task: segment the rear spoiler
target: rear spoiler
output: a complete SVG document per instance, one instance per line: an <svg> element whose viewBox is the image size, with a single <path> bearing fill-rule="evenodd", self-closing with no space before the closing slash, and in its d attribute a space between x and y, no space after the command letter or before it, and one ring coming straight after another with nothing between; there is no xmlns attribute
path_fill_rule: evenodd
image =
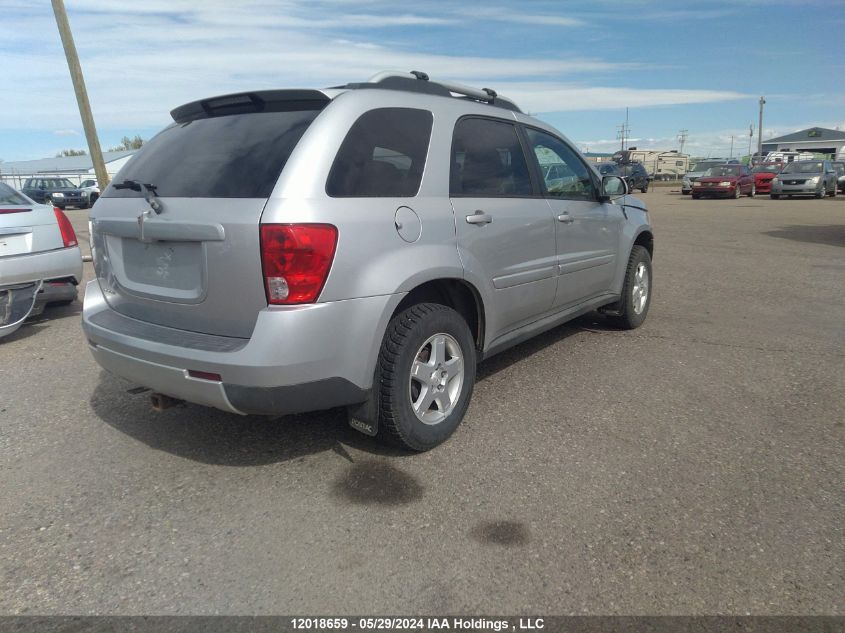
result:
<svg viewBox="0 0 845 633"><path fill-rule="evenodd" d="M170 113L175 123L185 123L199 119L236 114L264 112L276 112L310 110L321 110L331 99L324 93L318 90L268 90L229 94L191 102L173 109Z"/></svg>

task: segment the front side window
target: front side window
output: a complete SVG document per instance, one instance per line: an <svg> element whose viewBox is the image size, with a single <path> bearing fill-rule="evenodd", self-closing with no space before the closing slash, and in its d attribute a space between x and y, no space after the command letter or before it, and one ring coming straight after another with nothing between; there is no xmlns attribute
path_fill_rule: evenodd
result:
<svg viewBox="0 0 845 633"><path fill-rule="evenodd" d="M531 195L532 189L527 163L514 125L510 123L479 118L464 118L456 124L453 137L450 186L450 195L476 197L515 197Z"/></svg>
<svg viewBox="0 0 845 633"><path fill-rule="evenodd" d="M429 111L409 108L379 108L365 113L353 124L345 138L332 165L326 185L326 193L332 197L413 197L419 191L431 134L433 116Z"/></svg>
<svg viewBox="0 0 845 633"><path fill-rule="evenodd" d="M546 133L530 128L527 131L529 142L539 164L547 193L558 198L578 200L596 200L595 186L588 167L580 160L575 152L560 140Z"/></svg>

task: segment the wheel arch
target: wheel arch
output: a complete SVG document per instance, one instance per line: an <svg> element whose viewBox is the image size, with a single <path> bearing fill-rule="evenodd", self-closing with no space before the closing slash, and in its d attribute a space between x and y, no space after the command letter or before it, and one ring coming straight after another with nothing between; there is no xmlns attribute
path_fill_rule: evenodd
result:
<svg viewBox="0 0 845 633"><path fill-rule="evenodd" d="M649 229L644 229L636 236L632 246L643 246L649 253L649 255L653 260L654 256L654 238L652 233Z"/></svg>
<svg viewBox="0 0 845 633"><path fill-rule="evenodd" d="M407 308L420 303L431 302L446 305L460 314L467 322L473 335L477 350L480 352L483 348L485 329L485 309L481 295L474 285L462 278L446 277L433 279L420 283L410 290L394 310L391 318Z"/></svg>

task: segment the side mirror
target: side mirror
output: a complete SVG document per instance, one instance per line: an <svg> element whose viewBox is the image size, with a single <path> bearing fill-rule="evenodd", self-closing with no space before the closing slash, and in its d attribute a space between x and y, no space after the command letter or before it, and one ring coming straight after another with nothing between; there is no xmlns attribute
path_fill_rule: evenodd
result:
<svg viewBox="0 0 845 633"><path fill-rule="evenodd" d="M609 175L603 177L602 180L601 193L602 201L609 201L625 195L628 193L628 188L624 179L618 176Z"/></svg>

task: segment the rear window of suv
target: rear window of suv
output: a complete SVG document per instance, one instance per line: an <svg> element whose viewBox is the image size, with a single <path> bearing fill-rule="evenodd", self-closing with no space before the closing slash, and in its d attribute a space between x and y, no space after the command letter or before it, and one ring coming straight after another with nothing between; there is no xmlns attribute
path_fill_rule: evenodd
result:
<svg viewBox="0 0 845 633"><path fill-rule="evenodd" d="M268 198L285 164L299 140L321 110L310 110L237 114L199 119L169 126L144 145L119 173L114 182L129 180L155 185L158 197ZM116 190L110 186L103 197L142 197L142 193L127 189Z"/></svg>

